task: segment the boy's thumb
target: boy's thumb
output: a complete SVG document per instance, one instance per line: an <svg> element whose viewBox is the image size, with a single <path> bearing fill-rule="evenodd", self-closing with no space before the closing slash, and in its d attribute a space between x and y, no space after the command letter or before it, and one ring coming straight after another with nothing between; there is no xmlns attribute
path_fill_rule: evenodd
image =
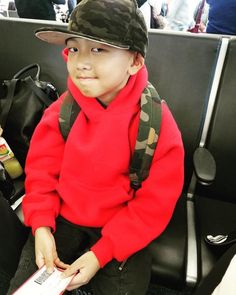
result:
<svg viewBox="0 0 236 295"><path fill-rule="evenodd" d="M47 273L51 274L54 270L54 264L52 259L48 257L45 257L45 262Z"/></svg>

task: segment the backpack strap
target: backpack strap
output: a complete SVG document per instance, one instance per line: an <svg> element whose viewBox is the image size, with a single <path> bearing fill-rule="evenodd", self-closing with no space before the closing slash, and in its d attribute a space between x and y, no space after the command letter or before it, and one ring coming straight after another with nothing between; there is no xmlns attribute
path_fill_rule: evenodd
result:
<svg viewBox="0 0 236 295"><path fill-rule="evenodd" d="M59 120L59 127L62 135L65 141L66 141L69 133L73 124L74 124L75 120L77 117L81 109L80 107L69 91L67 91L67 93L64 98L60 109Z"/></svg>
<svg viewBox="0 0 236 295"><path fill-rule="evenodd" d="M144 90L141 96L141 109L139 126L135 149L130 166L130 173L129 175L130 179L131 187L136 190L140 188L143 180L144 180L148 177L151 164L154 153L157 143L160 130L161 120L161 100L157 92L150 82Z"/></svg>

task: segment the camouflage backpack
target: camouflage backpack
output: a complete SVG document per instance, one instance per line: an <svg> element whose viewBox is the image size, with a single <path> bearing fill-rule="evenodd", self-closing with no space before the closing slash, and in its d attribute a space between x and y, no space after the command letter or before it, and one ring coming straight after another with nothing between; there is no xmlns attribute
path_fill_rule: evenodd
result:
<svg viewBox="0 0 236 295"><path fill-rule="evenodd" d="M129 170L130 184L132 188L136 190L140 188L143 180L144 180L148 177L151 164L154 153L157 143L160 130L161 120L161 100L157 92L153 86L149 82L148 85L143 91L141 98L141 106L140 119L138 133L134 152L133 157L131 161ZM59 122L60 130L64 139L66 140L73 124L77 116L80 111L80 107L68 90L61 106L59 118Z"/></svg>

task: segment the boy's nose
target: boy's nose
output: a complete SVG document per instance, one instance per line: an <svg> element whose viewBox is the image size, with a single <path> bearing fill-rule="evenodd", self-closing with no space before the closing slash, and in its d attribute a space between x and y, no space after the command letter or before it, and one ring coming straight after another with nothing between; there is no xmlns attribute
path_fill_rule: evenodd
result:
<svg viewBox="0 0 236 295"><path fill-rule="evenodd" d="M77 59L76 64L77 62L76 66L78 70L85 70L83 69L90 70L91 68L91 63L89 57L86 55L80 55Z"/></svg>

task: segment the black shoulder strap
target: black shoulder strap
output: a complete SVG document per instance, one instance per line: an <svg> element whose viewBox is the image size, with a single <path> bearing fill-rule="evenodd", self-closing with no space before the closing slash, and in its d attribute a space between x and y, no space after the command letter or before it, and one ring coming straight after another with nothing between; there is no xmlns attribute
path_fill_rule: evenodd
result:
<svg viewBox="0 0 236 295"><path fill-rule="evenodd" d="M154 153L157 143L160 130L161 120L161 100L157 92L153 86L149 82L148 85L144 90L141 96L141 107L139 127L138 134L136 142L135 149L130 166L130 171L129 175L132 188L136 190L141 187L141 182L148 177ZM67 138L71 128L77 116L80 111L80 107L74 99L70 92L68 91L63 101L60 109L59 122L60 129L65 142Z"/></svg>
<svg viewBox="0 0 236 295"><path fill-rule="evenodd" d="M67 138L72 126L80 111L80 107L73 97L71 93L68 90L67 93L63 100L60 110L59 119L59 124L60 130L65 141L66 141Z"/></svg>

